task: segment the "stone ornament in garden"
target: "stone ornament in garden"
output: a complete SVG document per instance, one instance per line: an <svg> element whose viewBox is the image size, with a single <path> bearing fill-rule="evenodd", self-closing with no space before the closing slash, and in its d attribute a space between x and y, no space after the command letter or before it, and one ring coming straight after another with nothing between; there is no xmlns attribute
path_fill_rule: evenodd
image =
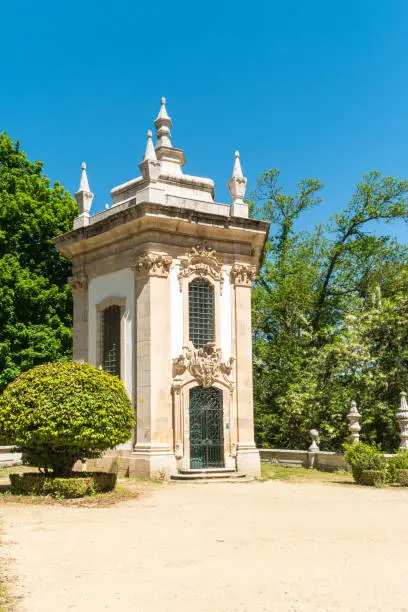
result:
<svg viewBox="0 0 408 612"><path fill-rule="evenodd" d="M308 449L309 452L319 452L320 448L319 450L318 444L319 434L318 430L314 429L311 429L309 433L312 439L312 443Z"/></svg>
<svg viewBox="0 0 408 612"><path fill-rule="evenodd" d="M408 450L408 405L406 399L406 393L401 391L400 396L400 409L396 416L398 423L400 431L400 440L401 440L399 448L401 450Z"/></svg>
<svg viewBox="0 0 408 612"><path fill-rule="evenodd" d="M316 455L318 454L320 450L318 444L319 434L318 430L314 429L311 429L309 433L312 439L312 442L308 449L308 452L312 454L309 455L309 469L313 469L315 466Z"/></svg>
<svg viewBox="0 0 408 612"><path fill-rule="evenodd" d="M359 423L360 419L361 419L361 415L358 411L356 402L353 400L351 403L351 407L350 411L347 416L349 423L349 428L351 440L352 444L359 442L361 427Z"/></svg>

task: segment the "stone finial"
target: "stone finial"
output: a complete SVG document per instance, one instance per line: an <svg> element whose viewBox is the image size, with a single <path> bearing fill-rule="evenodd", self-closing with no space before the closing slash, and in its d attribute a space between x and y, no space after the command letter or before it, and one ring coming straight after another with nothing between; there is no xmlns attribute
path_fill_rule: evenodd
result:
<svg viewBox="0 0 408 612"><path fill-rule="evenodd" d="M408 406L405 392L400 392L400 407L399 411L396 415L400 431L400 438L401 442L399 448L401 450L408 450Z"/></svg>
<svg viewBox="0 0 408 612"><path fill-rule="evenodd" d="M235 153L235 160L233 168L232 177L228 182L227 185L233 201L233 204L244 204L243 200L245 193L247 183L247 179L243 175L240 160L240 155L237 150Z"/></svg>
<svg viewBox="0 0 408 612"><path fill-rule="evenodd" d="M90 191L86 170L86 163L82 161L81 170L82 170L81 175L80 183L78 191L85 191L90 192Z"/></svg>
<svg viewBox="0 0 408 612"><path fill-rule="evenodd" d="M312 442L309 448L308 449L309 452L319 452L318 442L319 438L319 434L318 430L314 429L311 429L310 432L309 431L312 441Z"/></svg>
<svg viewBox="0 0 408 612"><path fill-rule="evenodd" d="M359 432L361 431L361 427L359 423L360 419L361 419L361 415L358 411L356 402L353 400L351 404L350 412L348 413L347 418L349 422L349 428L351 440L353 444L359 442L359 436L360 438Z"/></svg>
<svg viewBox="0 0 408 612"><path fill-rule="evenodd" d="M235 151L235 159L233 169L232 178L244 178L240 161L240 155L239 151Z"/></svg>
<svg viewBox="0 0 408 612"><path fill-rule="evenodd" d="M320 451L318 444L319 434L318 430L312 428L309 433L312 439L312 442L308 449L308 465L309 469L314 469L316 465L316 460Z"/></svg>
<svg viewBox="0 0 408 612"><path fill-rule="evenodd" d="M148 129L147 136L147 141L146 148L144 156L144 160L157 160L156 154L152 139L152 131Z"/></svg>
<svg viewBox="0 0 408 612"><path fill-rule="evenodd" d="M172 145L170 139L170 128L172 125L171 119L168 115L166 107L166 98L162 96L160 110L154 124L156 128L157 142L156 148L159 148L163 146L172 148Z"/></svg>
<svg viewBox="0 0 408 612"><path fill-rule="evenodd" d="M87 163L83 162L81 167L82 169L79 187L78 191L75 194L75 198L77 202L80 215L84 213L89 214L90 209L93 201L94 195L90 190L86 170L86 164Z"/></svg>

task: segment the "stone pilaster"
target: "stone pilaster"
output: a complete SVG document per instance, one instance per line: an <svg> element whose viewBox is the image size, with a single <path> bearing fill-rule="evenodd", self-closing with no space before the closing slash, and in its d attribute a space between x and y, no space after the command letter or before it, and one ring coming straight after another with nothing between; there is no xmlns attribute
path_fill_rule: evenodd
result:
<svg viewBox="0 0 408 612"><path fill-rule="evenodd" d="M85 273L81 272L68 279L71 286L73 295L73 360L87 362L88 360L88 279Z"/></svg>
<svg viewBox="0 0 408 612"><path fill-rule="evenodd" d="M252 368L252 337L251 314L251 293L252 283L256 275L256 268L250 265L234 264L231 270L231 280L234 290L235 349L236 369L236 416L237 448L236 457L238 470L256 476L260 476L260 456L255 444L254 437L253 381Z"/></svg>
<svg viewBox="0 0 408 612"><path fill-rule="evenodd" d="M177 471L174 451L172 413L172 402L169 384L171 345L171 317L169 280L168 275L172 260L168 255L150 252L137 258L134 264L137 308L136 319L136 387L136 418L137 422L136 441L132 458L131 472L135 470L136 474L148 477L155 476L166 476Z"/></svg>

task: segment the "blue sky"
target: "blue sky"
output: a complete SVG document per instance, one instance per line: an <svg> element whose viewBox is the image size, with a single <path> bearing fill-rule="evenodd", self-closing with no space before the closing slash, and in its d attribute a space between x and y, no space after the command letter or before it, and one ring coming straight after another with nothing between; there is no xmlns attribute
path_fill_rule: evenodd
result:
<svg viewBox="0 0 408 612"><path fill-rule="evenodd" d="M187 162L185 172L215 179L217 201L229 201L226 183L231 173L234 149L240 149L243 168L251 188L261 172L271 167L280 168L283 185L289 190L303 177L318 177L324 182L324 203L301 223L306 228L325 220L347 203L355 183L372 168L401 178L408 177L408 2L404 0L312 0L187 2L87 1L54 2L21 0L3 5L0 42L1 60L0 129L19 139L30 158L44 160L47 174L73 192L78 188L81 161L87 161L90 185L95 195L93 213L105 207L111 188L138 175L145 144L146 129L152 128L163 94L168 98L168 111L173 120L172 144L185 150ZM408 226L400 224L391 227L400 240L408 243Z"/></svg>

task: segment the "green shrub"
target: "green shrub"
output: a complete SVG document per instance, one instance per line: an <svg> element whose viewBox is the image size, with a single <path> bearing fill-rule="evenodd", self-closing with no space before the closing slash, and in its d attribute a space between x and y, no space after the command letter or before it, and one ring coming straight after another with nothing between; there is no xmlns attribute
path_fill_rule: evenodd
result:
<svg viewBox="0 0 408 612"><path fill-rule="evenodd" d="M71 474L73 466L77 460L99 457L103 451L129 440L134 422L133 410L124 385L118 378L87 364L69 362L63 363L44 364L24 373L7 387L0 399L0 438L5 438L22 452L23 463L48 470L52 469L55 476L67 476Z"/></svg>
<svg viewBox="0 0 408 612"><path fill-rule="evenodd" d="M403 451L400 451L394 456L388 459L387 468L389 473L389 477L391 482L397 482L398 478L397 471L400 470L408 470L408 451L407 450Z"/></svg>
<svg viewBox="0 0 408 612"><path fill-rule="evenodd" d="M369 486L383 487L387 481L387 473L385 469L379 469L377 470L363 470L360 475L359 484Z"/></svg>
<svg viewBox="0 0 408 612"><path fill-rule="evenodd" d="M361 485L361 476L363 471L372 470L383 470L384 468L385 460L382 454L376 449L362 442L359 442L354 444L345 444L344 447L345 451L344 456L346 461L351 467L354 480Z"/></svg>
<svg viewBox="0 0 408 612"><path fill-rule="evenodd" d="M106 492L114 489L117 478L116 474L97 472L93 473L79 472L73 472L73 476L66 478L55 477L39 473L10 474L11 490L12 494L35 495L49 495L53 497L76 498L94 494L100 492Z"/></svg>
<svg viewBox="0 0 408 612"><path fill-rule="evenodd" d="M399 483L400 485L404 486L408 486L408 469L396 469L395 472L395 481Z"/></svg>

